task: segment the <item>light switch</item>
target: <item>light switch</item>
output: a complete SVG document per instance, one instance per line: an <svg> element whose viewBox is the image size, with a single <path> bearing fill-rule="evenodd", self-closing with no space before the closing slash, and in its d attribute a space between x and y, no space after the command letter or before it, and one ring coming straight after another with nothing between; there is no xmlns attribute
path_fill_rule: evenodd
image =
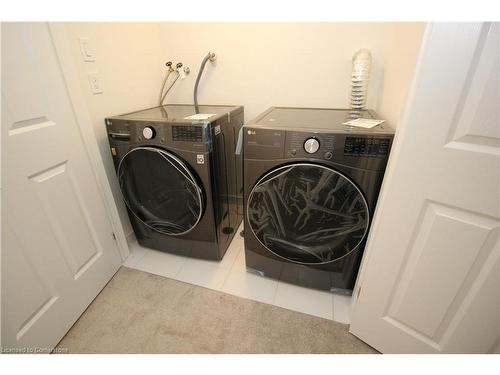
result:
<svg viewBox="0 0 500 375"><path fill-rule="evenodd" d="M89 72L88 75L90 86L93 94L99 94L103 92L99 76L97 72Z"/></svg>
<svg viewBox="0 0 500 375"><path fill-rule="evenodd" d="M80 37L79 40L80 46L80 50L84 61L88 62L92 62L95 61L95 57L90 47L89 37Z"/></svg>

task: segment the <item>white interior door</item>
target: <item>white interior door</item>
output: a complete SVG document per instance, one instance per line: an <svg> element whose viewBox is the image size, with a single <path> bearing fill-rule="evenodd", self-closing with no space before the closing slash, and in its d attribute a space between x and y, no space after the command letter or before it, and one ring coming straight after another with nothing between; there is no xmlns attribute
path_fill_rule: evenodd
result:
<svg viewBox="0 0 500 375"><path fill-rule="evenodd" d="M485 353L498 351L500 346L500 111L499 81L500 24L463 24L433 24L428 27L417 66L416 75L404 118L398 131L358 284L361 289L353 311L351 332L383 353L422 353L445 352Z"/></svg>
<svg viewBox="0 0 500 375"><path fill-rule="evenodd" d="M2 347L52 348L58 342L120 266L121 261L101 192L99 188L85 148L48 26L43 23L3 23L2 28L2 230Z"/></svg>

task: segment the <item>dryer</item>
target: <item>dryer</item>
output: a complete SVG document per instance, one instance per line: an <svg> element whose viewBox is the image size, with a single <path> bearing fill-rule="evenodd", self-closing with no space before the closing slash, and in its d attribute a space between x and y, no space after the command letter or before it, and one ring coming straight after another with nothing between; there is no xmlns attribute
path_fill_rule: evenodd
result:
<svg viewBox="0 0 500 375"><path fill-rule="evenodd" d="M374 111L363 111L354 113L349 110L272 107L243 128L243 148L244 160L245 254L247 270L265 276L304 286L350 294L354 285L376 204L394 135L393 130L385 123L369 130L341 125L354 117L378 118Z"/></svg>
<svg viewBox="0 0 500 375"><path fill-rule="evenodd" d="M123 196L138 243L146 247L187 256L216 260L222 258L242 219L242 185L241 156L235 154L236 140L243 121L243 106L200 106L197 112L193 105L165 105L105 119L111 152Z"/></svg>

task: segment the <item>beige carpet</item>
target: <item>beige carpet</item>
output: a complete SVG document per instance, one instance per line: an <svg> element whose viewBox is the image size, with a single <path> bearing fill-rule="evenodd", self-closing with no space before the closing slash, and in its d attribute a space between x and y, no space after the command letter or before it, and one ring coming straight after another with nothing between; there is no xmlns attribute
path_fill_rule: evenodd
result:
<svg viewBox="0 0 500 375"><path fill-rule="evenodd" d="M59 348L67 348L69 353L375 353L376 351L349 333L346 325L215 291L127 268L122 267L79 319L59 344Z"/></svg>

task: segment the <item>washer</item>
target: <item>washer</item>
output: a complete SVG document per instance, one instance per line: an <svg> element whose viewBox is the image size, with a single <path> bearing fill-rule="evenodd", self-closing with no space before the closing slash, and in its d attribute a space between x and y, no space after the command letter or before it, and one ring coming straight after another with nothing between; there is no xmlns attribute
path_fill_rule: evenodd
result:
<svg viewBox="0 0 500 375"><path fill-rule="evenodd" d="M217 260L222 258L243 218L241 156L235 154L236 141L243 122L243 106L199 106L199 113L190 105L166 105L105 119L111 151L124 201L127 207L131 223L138 241L142 246L186 256Z"/></svg>
<svg viewBox="0 0 500 375"><path fill-rule="evenodd" d="M304 286L351 294L353 289L385 170L394 134L393 130L384 123L371 129L364 129L346 126L341 124L354 117L378 118L375 112L327 109L272 107L249 124L244 126L243 147L244 158L245 252L247 270L265 276Z"/></svg>

